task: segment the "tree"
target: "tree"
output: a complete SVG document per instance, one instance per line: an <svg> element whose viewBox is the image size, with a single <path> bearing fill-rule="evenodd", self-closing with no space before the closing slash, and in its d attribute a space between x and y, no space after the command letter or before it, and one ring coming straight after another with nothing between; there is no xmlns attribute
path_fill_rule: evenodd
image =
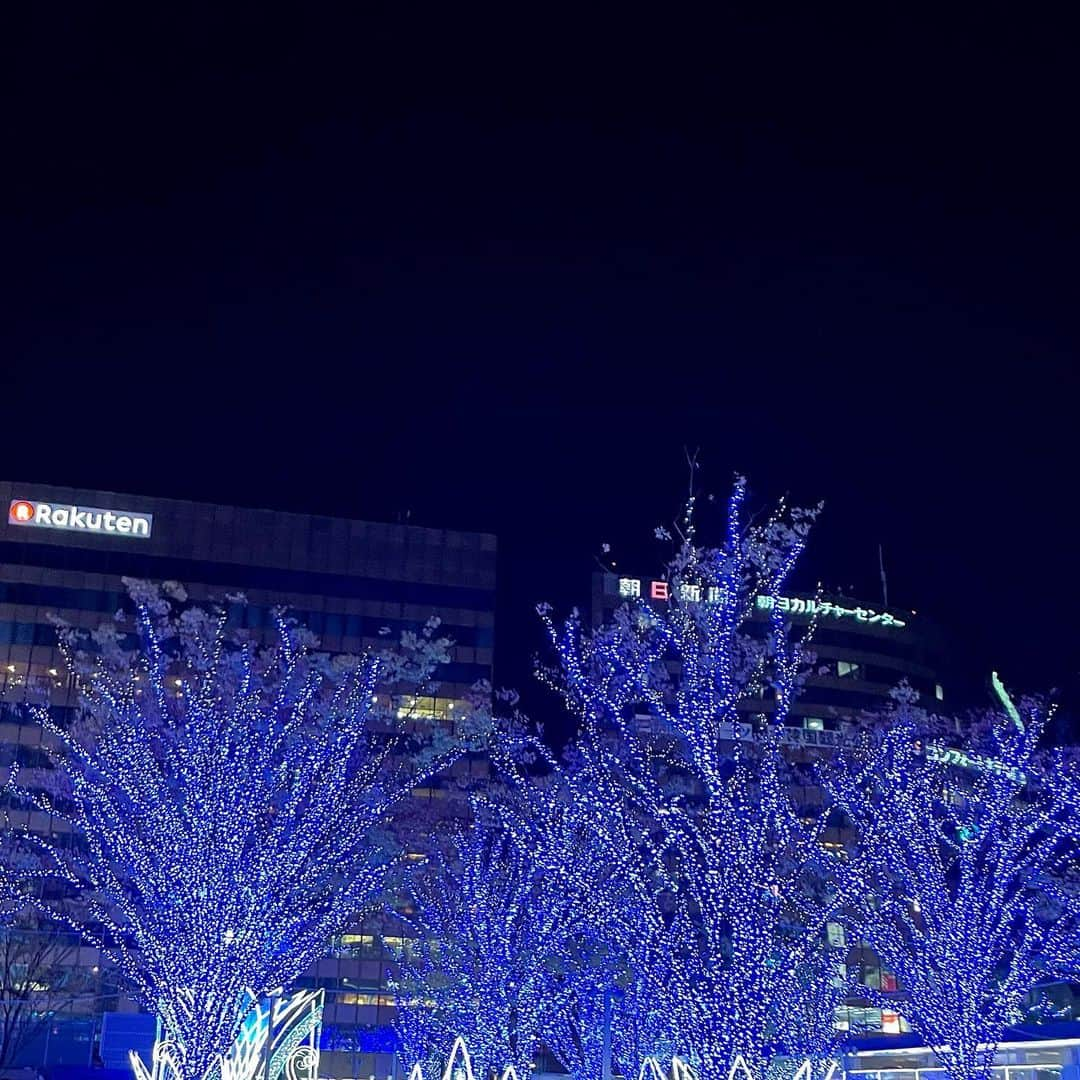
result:
<svg viewBox="0 0 1080 1080"><path fill-rule="evenodd" d="M558 661L540 674L560 693L581 724L579 747L595 773L609 775L637 814L648 822L643 870L663 917L669 991L680 1006L680 1023L703 1080L725 1076L736 1053L758 1068L792 1030L789 1019L804 1007L808 987L830 977L825 927L851 883L843 860L821 846L829 811L813 798L814 785L787 759L783 735L806 661L805 642L792 640L778 600L805 542L816 512L780 507L761 521L745 521L746 482L739 478L727 506L723 542L714 549L696 543L696 498L691 496L680 529L679 545L665 575L667 598L656 604L631 595L607 624L588 632L577 612L558 624L545 605L540 610ZM752 621L761 596L772 610L768 623Z"/></svg>
<svg viewBox="0 0 1080 1080"><path fill-rule="evenodd" d="M236 1035L251 995L262 996L293 981L323 952L332 934L377 897L391 857L380 838L389 813L414 784L454 757L459 748L437 729L427 730L383 706L391 689L425 680L436 663L447 659L448 640L435 637L436 619L420 635L406 634L400 650L359 657L329 657L315 651L316 639L279 614L274 636L264 643L229 629L225 610L183 607L183 590L128 582L135 614L86 638L65 629L60 643L81 687L81 712L70 726L41 706L31 712L47 734L55 791L23 790L27 805L70 820L80 839L74 846L23 830L19 841L43 860L40 873L65 882L72 896L64 903L39 901L45 911L75 928L117 966L142 1004L160 1016L184 1080L199 1080L213 1072Z"/></svg>
<svg viewBox="0 0 1080 1080"><path fill-rule="evenodd" d="M95 980L89 970L77 964L79 950L78 939L68 930L47 924L29 908L0 927L0 1071L16 1064L21 1053L41 1035L57 1014L68 1012L93 995Z"/></svg>
<svg viewBox="0 0 1080 1080"><path fill-rule="evenodd" d="M914 704L918 696L904 685L895 692L894 704L875 726L885 734L865 733L857 750L846 755L845 769L831 779L836 798L857 829L869 900L854 919L857 929L901 983L899 997L871 987L863 990L873 1002L898 1010L925 1038L953 1080L988 1080L999 1041L1009 1026L1022 1018L1021 999L1043 979L1070 972L1080 928L1075 898L1066 885L1076 854L1077 771L1061 754L1041 754L1037 746L1048 716L1034 700L1015 707L1002 690L1003 708L968 720L950 743L926 735L942 727Z"/></svg>
<svg viewBox="0 0 1080 1080"><path fill-rule="evenodd" d="M438 872L416 873L409 889L415 914L402 916L414 938L398 952L399 970L394 982L399 1012L398 1031L407 1055L424 1061L449 1047L457 1035L465 1038L478 1076L487 1077L512 1063L523 1078L531 1072L548 991L546 967L549 945L536 905L539 883L532 873L527 859L506 835L497 830L456 827L444 841ZM564 913L551 911L553 922Z"/></svg>
<svg viewBox="0 0 1080 1080"><path fill-rule="evenodd" d="M24 908L26 888L33 869L38 864L24 852L8 833L0 832L0 928L5 925ZM5 762L3 768L9 777L11 774L11 762ZM0 810L0 824L5 820L6 811Z"/></svg>
<svg viewBox="0 0 1080 1080"><path fill-rule="evenodd" d="M585 993L609 981L614 950L605 935L625 893L624 867L633 852L615 850L605 829L618 821L618 807L603 806L584 775L558 763L538 740L504 731L491 745L494 779L470 795L471 822L454 822L431 848L429 863L415 868L405 885L410 913L399 913L411 932L411 940L398 951L398 1032L410 1061L437 1057L458 1035L464 1036L479 1074L486 1076L512 1063L521 1078L528 1077L541 1042L572 1067L590 1050L574 1040L579 1029L565 1022ZM587 1030L586 1040L600 1033Z"/></svg>

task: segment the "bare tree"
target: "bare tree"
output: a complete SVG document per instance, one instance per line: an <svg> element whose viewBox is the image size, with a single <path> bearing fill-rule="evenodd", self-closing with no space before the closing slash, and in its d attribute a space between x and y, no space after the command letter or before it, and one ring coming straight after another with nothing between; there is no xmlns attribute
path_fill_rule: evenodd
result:
<svg viewBox="0 0 1080 1080"><path fill-rule="evenodd" d="M34 912L25 910L0 927L0 1069L9 1068L17 1063L23 1051L41 1037L56 1016L70 1012L93 995L97 984L96 972L78 964L80 945L78 938L69 929L47 922Z"/></svg>

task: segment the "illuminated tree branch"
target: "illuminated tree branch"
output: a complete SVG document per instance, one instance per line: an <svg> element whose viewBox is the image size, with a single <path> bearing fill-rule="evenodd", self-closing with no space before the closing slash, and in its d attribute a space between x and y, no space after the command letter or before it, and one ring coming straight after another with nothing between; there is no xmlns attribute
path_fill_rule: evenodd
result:
<svg viewBox="0 0 1080 1080"><path fill-rule="evenodd" d="M22 829L19 841L42 859L39 873L68 883L70 902L40 904L101 949L127 979L141 1003L160 1016L167 1034L179 1047L183 1080L199 1080L214 1070L236 1035L247 1001L293 982L323 952L332 934L376 900L392 857L382 840L389 813L414 784L456 756L459 748L434 728L426 734L378 704L401 679L426 676L447 654L448 641L434 636L437 620L393 654L330 658L314 651L315 639L279 615L273 640L263 645L228 628L225 612L176 607L183 593L173 588L174 602L152 585L130 582L135 622L103 628L89 641L71 631L61 633L61 646L82 687L83 705L75 724L68 726L44 708L33 708L52 762L54 790L22 789L27 806L70 820L80 838L74 846Z"/></svg>
<svg viewBox="0 0 1080 1080"><path fill-rule="evenodd" d="M1048 715L1033 702L984 715L966 725L970 736L959 746L927 738L932 719L915 706L915 692L902 686L884 723L884 738L864 735L860 749L847 755L846 770L831 781L836 797L858 830L870 901L860 909L857 928L900 981L899 996L865 990L875 1003L898 1010L927 1041L954 1080L987 1080L999 1040L1022 1016L1021 999L1041 982L1058 975L1076 974L1076 942L1080 934L1080 910L1069 881L1076 855L1077 772L1060 753L1042 754L1036 748Z"/></svg>
<svg viewBox="0 0 1080 1080"><path fill-rule="evenodd" d="M836 969L826 942L826 924L841 907L853 882L842 859L823 850L827 809L805 798L808 785L785 756L783 734L806 665L802 643L792 641L775 602L769 624L750 627L757 596L778 597L804 546L815 512L780 508L761 522L744 521L745 482L739 479L729 500L721 548L698 547L693 497L679 531L683 540L666 572L668 600L654 604L632 599L598 630L586 631L577 613L557 624L546 607L539 609L559 662L540 674L562 695L582 726L578 749L594 774L605 775L648 826L643 835L641 875L652 898L651 937L665 955L661 964L684 1045L705 1080L725 1076L736 1053L758 1068L774 1049L808 1037L790 1018L800 1015ZM811 1039L817 1051L824 1035L820 1027Z"/></svg>

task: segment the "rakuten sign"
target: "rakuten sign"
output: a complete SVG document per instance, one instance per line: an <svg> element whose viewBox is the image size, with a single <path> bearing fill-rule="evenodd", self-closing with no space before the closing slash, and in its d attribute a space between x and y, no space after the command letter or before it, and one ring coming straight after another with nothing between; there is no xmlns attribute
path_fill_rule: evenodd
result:
<svg viewBox="0 0 1080 1080"><path fill-rule="evenodd" d="M9 524L13 525L144 538L150 538L154 515L123 511L106 510L98 508L53 504L22 499L11 500L9 508Z"/></svg>

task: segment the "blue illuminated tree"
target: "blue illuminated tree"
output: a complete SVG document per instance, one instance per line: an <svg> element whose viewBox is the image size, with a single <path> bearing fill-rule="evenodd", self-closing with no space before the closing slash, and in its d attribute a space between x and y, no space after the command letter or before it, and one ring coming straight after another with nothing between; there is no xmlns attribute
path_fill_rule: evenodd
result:
<svg viewBox="0 0 1080 1080"><path fill-rule="evenodd" d="M397 950L398 1031L407 1060L430 1060L445 1052L457 1034L465 1037L478 1069L486 1075L511 1063L523 1078L531 1071L537 1049L544 1043L572 1067L592 1051L574 1041L581 1033L587 1042L601 1033L565 1022L585 994L612 980L623 955L606 935L628 897L624 869L633 856L632 848L615 846L608 829L622 822L618 807L605 804L584 775L557 761L537 739L506 728L491 746L492 780L470 796L471 820L445 827L426 864L414 867L395 906L409 930L409 940Z"/></svg>
<svg viewBox="0 0 1080 1080"><path fill-rule="evenodd" d="M416 872L409 885L412 914L401 915L412 938L397 951L398 966L392 982L397 998L398 1032L407 1060L431 1061L446 1053L457 1035L465 1037L478 1075L486 1077L512 1063L523 1078L531 1072L550 991L548 965L552 960L557 924L568 916L567 905L550 896L554 906L542 918L538 905L542 887L524 855L501 830L457 827L444 839L437 872L430 866Z"/></svg>
<svg viewBox="0 0 1080 1080"><path fill-rule="evenodd" d="M26 858L10 834L0 832L0 926L2 926L17 913L25 905L24 892L27 877ZM2 821L7 815L3 814L0 818ZM10 766L5 771L10 772Z"/></svg>
<svg viewBox="0 0 1080 1080"><path fill-rule="evenodd" d="M678 548L665 573L667 598L650 604L627 590L625 603L605 625L589 632L577 613L558 623L544 605L540 611L559 661L541 674L562 696L582 725L578 748L592 771L609 776L637 815L650 822L643 850L643 868L665 928L665 976L686 1045L704 1080L725 1077L736 1053L756 1068L800 1031L791 1023L836 968L826 945L826 927L854 883L843 859L822 847L829 811L814 795L814 784L788 761L784 734L808 655L783 622L779 599L806 541L815 513L781 506L764 518L746 521L746 483L738 478L728 503L721 545L707 548L696 542L696 499L692 496L681 524ZM754 621L760 597L772 600L769 621Z"/></svg>
<svg viewBox="0 0 1080 1080"><path fill-rule="evenodd" d="M894 694L894 705L876 726L886 732L866 732L859 748L846 754L846 769L831 780L835 796L857 828L869 902L860 907L855 927L901 984L898 995L867 987L863 991L875 1004L897 1010L925 1038L953 1080L988 1080L997 1045L1010 1026L1022 1020L1022 998L1041 982L1058 975L1076 975L1076 943L1080 936L1080 910L1069 881L1076 858L1078 788L1076 767L1059 752L1043 753L1037 748L1048 714L1033 700L1015 706L999 687L1003 708L964 722L966 737L933 735L942 728L916 706L917 694L903 685Z"/></svg>
<svg viewBox="0 0 1080 1080"><path fill-rule="evenodd" d="M680 1041L683 1024L679 1022L682 1001L673 991L674 983L667 977L666 952L657 946L665 928L648 927L642 918L644 908L631 902L623 909L622 926L607 926L605 936L596 944L597 955L579 960L569 972L558 1011L549 1017L544 1032L545 1043L576 1080L600 1080L604 1073L604 1027L610 1025L610 1050L613 1073L622 1076L637 1076L646 1057L665 1061L685 1051Z"/></svg>
<svg viewBox="0 0 1080 1080"><path fill-rule="evenodd" d="M396 803L418 782L459 753L449 736L386 707L390 691L424 682L435 664L448 658L449 641L435 636L437 621L383 654L332 658L315 650L317 640L281 615L268 642L229 629L224 610L184 607L182 590L128 582L135 614L86 637L63 630L60 647L79 678L82 708L72 724L42 707L32 708L52 764L51 792L38 785L21 792L28 806L70 821L80 838L76 844L22 830L18 842L42 860L40 873L67 883L69 901L39 903L75 928L117 966L142 1004L160 1017L185 1080L198 1080L214 1072L233 1040L250 1000L293 982L323 953L331 936L378 898L389 862L383 830Z"/></svg>
<svg viewBox="0 0 1080 1080"><path fill-rule="evenodd" d="M623 1075L636 1075L645 1056L674 1052L674 1016L661 1011L672 1002L662 986L662 968L652 962L664 955L654 945L666 929L657 909L646 862L648 824L639 818L608 775L594 771L572 743L559 767L548 757L541 777L536 777L506 754L495 754L502 777L519 794L515 813L508 815L506 799L496 803L507 826L540 874L562 893L579 895L585 919L563 938L556 962L549 966L552 994L541 1031L544 1044L577 1080L600 1080L604 1068L604 1027L609 1027L613 1067Z"/></svg>

